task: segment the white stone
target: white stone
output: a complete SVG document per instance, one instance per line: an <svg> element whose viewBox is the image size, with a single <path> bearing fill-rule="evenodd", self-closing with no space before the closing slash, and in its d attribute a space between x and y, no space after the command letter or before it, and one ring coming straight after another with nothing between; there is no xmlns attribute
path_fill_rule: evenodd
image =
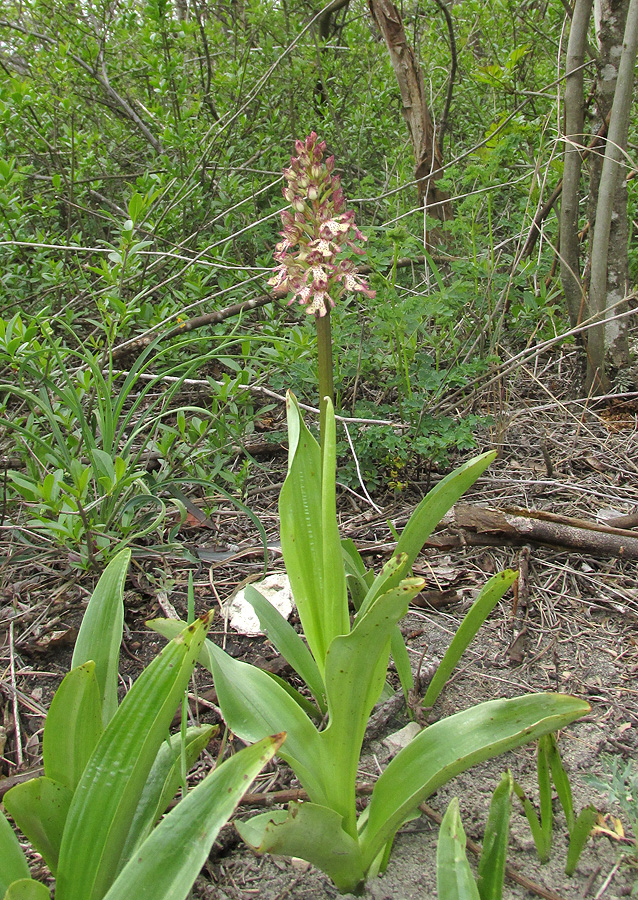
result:
<svg viewBox="0 0 638 900"><path fill-rule="evenodd" d="M224 611L232 628L242 634L249 636L260 636L264 633L261 629L258 618L251 604L245 599L245 588L237 592L225 605ZM288 577L284 571L269 576L251 586L256 589L278 610L283 617L287 619L290 615L294 607L294 603Z"/></svg>
<svg viewBox="0 0 638 900"><path fill-rule="evenodd" d="M393 756L409 744L412 740L422 729L417 722L411 721L400 730L386 737L382 742Z"/></svg>

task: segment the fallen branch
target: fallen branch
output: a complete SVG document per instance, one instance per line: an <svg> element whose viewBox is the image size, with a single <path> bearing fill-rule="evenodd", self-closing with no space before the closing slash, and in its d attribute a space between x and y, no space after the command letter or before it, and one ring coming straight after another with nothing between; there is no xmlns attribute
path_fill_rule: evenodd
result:
<svg viewBox="0 0 638 900"><path fill-rule="evenodd" d="M596 555L638 560L638 535L632 531L600 524L586 520L552 514L547 512L519 509L501 509L458 503L454 508L455 525L460 529L460 542L475 543L504 543L523 544L534 542L575 549Z"/></svg>

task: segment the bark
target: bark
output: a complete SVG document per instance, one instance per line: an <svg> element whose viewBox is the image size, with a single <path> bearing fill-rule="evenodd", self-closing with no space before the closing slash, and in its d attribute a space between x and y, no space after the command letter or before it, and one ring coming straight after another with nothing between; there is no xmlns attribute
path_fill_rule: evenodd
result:
<svg viewBox="0 0 638 900"><path fill-rule="evenodd" d="M580 273L579 234L579 191L582 163L581 149L584 143L584 101L583 86L584 82L583 65L593 0L576 0L570 30L566 61L566 78L564 102L565 116L565 143L560 222L560 263L561 281L567 305L571 326L578 327L583 319L585 295Z"/></svg>
<svg viewBox="0 0 638 900"><path fill-rule="evenodd" d="M435 132L434 125L426 102L423 75L413 50L408 44L402 19L398 10L390 0L369 0L371 13L385 41L401 94L402 112L407 125L416 163L415 176L418 182L418 199L428 215L443 221L451 218L452 210L449 195L437 186L443 172L443 163ZM430 234L426 236L426 246L430 245L435 236Z"/></svg>
<svg viewBox="0 0 638 900"><path fill-rule="evenodd" d="M625 158L634 79L634 69L638 47L638 0L616 3L611 0L600 0L600 19L597 23L600 49L598 95L599 114L603 117L607 114L607 106L611 105L611 115L607 141L600 174L597 165L592 169L591 202L596 214L589 213L592 224L590 291L590 308L599 320L611 319L592 328L589 335L587 386L593 393L605 393L609 388L608 368L617 369L629 366L629 352L627 336L629 324L628 317L614 318L627 310L628 274L627 176Z"/></svg>
<svg viewBox="0 0 638 900"><path fill-rule="evenodd" d="M454 507L455 522L465 537L476 536L476 542L469 539L468 543L482 543L485 537L487 543L495 543L494 539L501 543L525 543L536 542L575 549L597 555L631 559L638 559L638 534L624 529L619 529L584 520L550 514L550 513L520 509L498 509L457 503Z"/></svg>

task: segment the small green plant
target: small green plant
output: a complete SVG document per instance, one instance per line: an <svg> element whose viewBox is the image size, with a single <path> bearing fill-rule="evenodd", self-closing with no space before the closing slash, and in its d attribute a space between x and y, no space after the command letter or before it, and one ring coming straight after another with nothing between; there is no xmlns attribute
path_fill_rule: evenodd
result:
<svg viewBox="0 0 638 900"><path fill-rule="evenodd" d="M638 764L631 759L624 762L617 756L604 754L599 758L603 769L604 777L592 776L586 776L585 781L591 786L607 795L609 799L622 813L633 837L628 839L634 843L629 849L626 859L628 863L636 869L637 875L633 893L638 895Z"/></svg>
<svg viewBox="0 0 638 900"><path fill-rule="evenodd" d="M14 786L4 797L5 807L37 852L41 854L55 878L56 900L129 900L134 896L185 900L221 826L229 819L249 784L278 749L284 736L269 737L220 765L160 821L189 768L212 736L213 726L183 728L181 734L170 736L169 727L187 686L209 625L209 613L185 628L141 674L118 708L117 693L118 664L123 622L122 592L131 551L123 550L109 564L92 595L77 640L71 668L55 694L45 724L43 739L44 776ZM31 878L26 857L4 814L0 813L0 896L7 900L44 900L50 896L46 885Z"/></svg>
<svg viewBox="0 0 638 900"><path fill-rule="evenodd" d="M596 809L591 805L585 808L576 817L574 812L571 785L561 759L555 735L549 734L540 738L538 744L537 769L540 814L537 814L532 803L518 783L514 782L514 791L523 804L523 808L531 829L540 862L545 864L550 858L553 836L554 817L552 801L552 781L566 818L569 841L565 871L570 877L575 871L578 861L593 827L597 814Z"/></svg>
<svg viewBox="0 0 638 900"><path fill-rule="evenodd" d="M310 800L238 823L240 834L255 850L302 857L325 871L342 892L361 890L366 879L385 868L396 831L413 816L418 804L443 784L472 765L568 724L588 710L588 704L575 698L549 693L483 703L427 727L393 759L376 783L367 810L358 817L356 805L356 777L367 721L384 688L390 651L398 661L408 656L398 626L411 600L422 588L424 580L408 576L410 568L424 541L444 513L489 464L494 454L485 454L457 469L422 501L399 540L397 551L377 576L367 572L354 546L341 544L337 527L335 491L335 422L332 404L328 401L323 451L305 426L294 396L288 395L289 468L280 496L281 545L305 640L253 589L249 596L270 639L308 686L313 700L257 668L234 659L207 640L200 660L213 671L219 703L229 727L245 741L256 741L275 730L285 730L288 738L279 755L291 766ZM169 638L182 626L163 619L150 624ZM348 603L348 580L358 613L351 625Z"/></svg>
<svg viewBox="0 0 638 900"><path fill-rule="evenodd" d="M187 514L182 504L162 490L175 478L168 465L182 454L196 456L195 448L202 442L211 413L201 408L173 403L184 381L201 363L200 356L172 365L168 356L175 348L158 348L157 341L145 348L127 371L117 372L109 349L83 347L73 352L47 332L41 343L34 339L32 324L26 330L18 316L0 326L0 356L10 353L11 364L17 373L14 381L0 382L0 393L7 430L14 440L14 452L24 465L10 467L6 475L9 510L18 499L27 509L26 530L41 536L44 542L67 548L78 566L99 569L115 547L163 534L167 526L169 544ZM149 474L147 462L154 451L158 457L155 474ZM149 370L163 365L163 375L156 375Z"/></svg>
<svg viewBox="0 0 638 900"><path fill-rule="evenodd" d="M449 805L441 823L437 848L437 888L439 900L501 900L505 875L509 828L512 805L513 781L511 773L507 770L492 796L485 830L483 847L478 866L478 878L476 882L466 856L466 839L460 816L458 799L454 798Z"/></svg>

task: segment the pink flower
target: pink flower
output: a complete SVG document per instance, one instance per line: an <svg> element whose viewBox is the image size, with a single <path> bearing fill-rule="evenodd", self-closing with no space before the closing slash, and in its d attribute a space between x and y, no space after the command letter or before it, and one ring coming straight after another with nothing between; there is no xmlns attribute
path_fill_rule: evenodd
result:
<svg viewBox="0 0 638 900"><path fill-rule="evenodd" d="M281 215L284 230L280 233L282 240L276 245L274 256L279 264L268 282L280 296L285 292L291 294L289 304L297 299L310 315L324 316L345 291L363 292L370 298L376 296L365 280L357 274L354 262L347 258L337 259L346 250L361 256L365 251L354 241L366 241L365 237L356 226L353 211L347 210L339 176L333 174L335 164L334 155L322 160L327 143L318 140L317 133L311 132L304 141L295 141L297 157L292 157L290 167L283 168L284 180L283 195L294 211L284 210Z"/></svg>

